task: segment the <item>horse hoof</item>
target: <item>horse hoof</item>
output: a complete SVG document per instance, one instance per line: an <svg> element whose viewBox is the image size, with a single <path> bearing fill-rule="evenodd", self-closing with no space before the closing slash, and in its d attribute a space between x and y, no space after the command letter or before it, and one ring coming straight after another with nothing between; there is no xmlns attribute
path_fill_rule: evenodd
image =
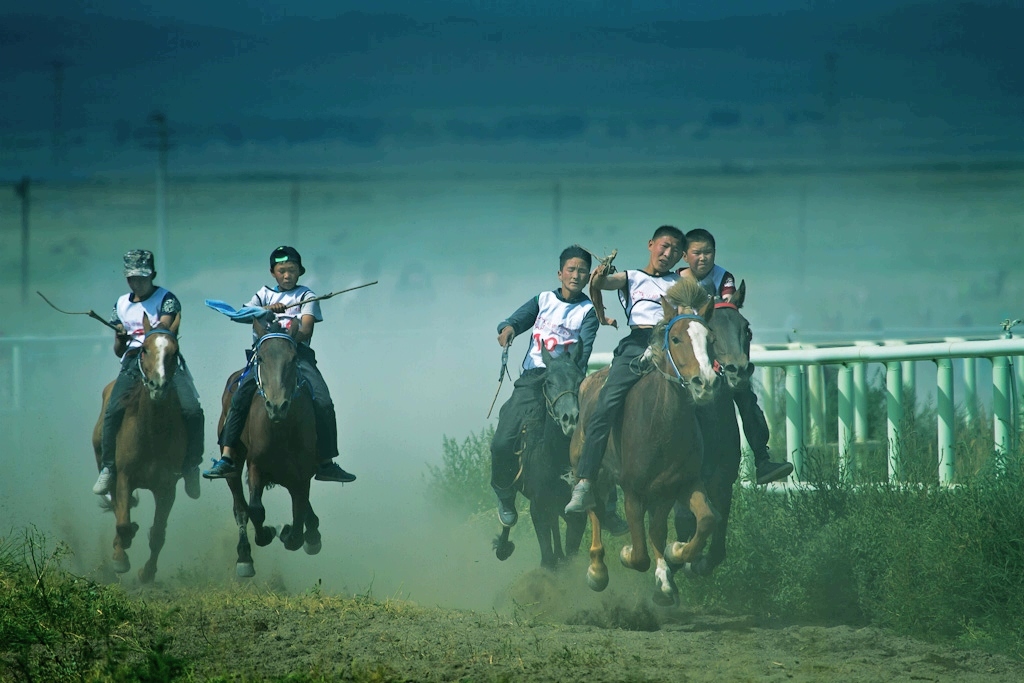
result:
<svg viewBox="0 0 1024 683"><path fill-rule="evenodd" d="M678 595L674 593L669 593L667 594L659 590L653 592L652 600L656 606L663 607L671 607L678 604Z"/></svg>
<svg viewBox="0 0 1024 683"><path fill-rule="evenodd" d="M689 562L692 558L686 557L686 544L676 541L666 548L665 557L668 562L673 565L681 565Z"/></svg>
<svg viewBox="0 0 1024 683"><path fill-rule="evenodd" d="M115 573L122 574L127 573L130 569L130 563L127 557L122 560L113 560L112 565L113 570Z"/></svg>
<svg viewBox="0 0 1024 683"><path fill-rule="evenodd" d="M141 584L147 584L152 583L155 577L155 571L150 572L143 568L138 573L138 579Z"/></svg>
<svg viewBox="0 0 1024 683"><path fill-rule="evenodd" d="M305 542L303 546L304 552L309 555L315 555L319 553L323 544L319 541L313 543L309 542Z"/></svg>
<svg viewBox="0 0 1024 683"><path fill-rule="evenodd" d="M236 565L236 575L241 578L250 578L256 575L253 562L238 562Z"/></svg>
<svg viewBox="0 0 1024 683"><path fill-rule="evenodd" d="M589 588L596 592L602 592L607 586L609 582L609 577L606 569L602 571L596 571L592 568L588 568L587 577L587 583Z"/></svg>
<svg viewBox="0 0 1024 683"><path fill-rule="evenodd" d="M274 527L262 527L255 533L255 540L257 545L261 547L269 545L277 536L277 529Z"/></svg>
<svg viewBox="0 0 1024 683"><path fill-rule="evenodd" d="M495 548L497 560L504 561L515 551L515 544L510 541Z"/></svg>

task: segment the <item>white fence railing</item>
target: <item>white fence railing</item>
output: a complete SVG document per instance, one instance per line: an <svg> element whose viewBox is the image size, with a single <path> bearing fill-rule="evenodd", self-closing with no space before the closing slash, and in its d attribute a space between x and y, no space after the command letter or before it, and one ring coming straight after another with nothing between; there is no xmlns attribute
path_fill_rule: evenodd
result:
<svg viewBox="0 0 1024 683"><path fill-rule="evenodd" d="M893 481L902 481L904 475L900 453L904 393L916 395L916 362L929 361L937 365L938 480L944 484L952 483L955 471L954 429L956 404L954 400L953 359L961 359L963 364L964 407L968 421L978 419L977 360L983 358L992 362L992 403L994 444L997 453L1006 453L1015 447L1017 406L1013 356L1024 356L1024 338L1005 338L976 341L950 340L939 342L908 343L903 341L863 342L825 348L796 344L784 349L751 348L751 359L763 372L763 400L766 414L772 415L781 401L785 414L787 452L798 480L805 474L804 461L808 446L826 443L824 365L838 365L838 423L834 432L841 465L846 473L853 471L853 444L867 441L868 386L866 369L871 362L885 365L886 379L888 477ZM590 360L591 371L611 363L611 353L595 353ZM780 369L785 373L784 396L777 396L776 381Z"/></svg>

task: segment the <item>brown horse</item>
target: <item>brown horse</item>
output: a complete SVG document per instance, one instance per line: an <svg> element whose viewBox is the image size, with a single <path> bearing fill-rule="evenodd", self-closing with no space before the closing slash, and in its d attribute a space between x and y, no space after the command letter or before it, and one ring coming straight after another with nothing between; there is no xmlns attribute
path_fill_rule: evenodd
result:
<svg viewBox="0 0 1024 683"><path fill-rule="evenodd" d="M144 341L137 356L141 380L125 398L125 413L116 439L116 483L111 502L116 521L116 532L114 540L113 569L119 573L126 573L131 567L126 552L140 526L129 519L135 489L152 490L155 502L154 520L149 535L150 557L137 576L142 583L152 582L156 572L158 556L164 544L168 518L175 499L177 485L185 455L186 437L180 402L172 384L172 378L179 365L177 335L170 329L160 327L152 328L144 315ZM104 388L100 416L94 428L92 440L98 467L101 461L101 443L103 419L114 382Z"/></svg>
<svg viewBox="0 0 1024 683"><path fill-rule="evenodd" d="M656 562L656 591L653 597L658 604L672 604L679 598L669 563L680 565L698 558L715 525L715 517L708 503L700 476L703 445L695 407L711 400L716 379L709 355L712 339L706 322L714 312L713 302L695 282L685 278L673 285L662 299L664 318L652 331L650 349L652 372L647 373L630 389L624 406L621 425L613 428L598 483L598 500L604 499L604 492L616 478L623 491L626 517L630 528L631 544L623 547L619 558L626 567L645 572L651 564L645 537L645 514L650 516L650 539ZM666 551L669 512L676 500L686 500L697 520L696 533L687 543L674 542ZM600 592L609 583L598 515L591 509L589 515L592 528L591 562L587 574L589 587ZM581 426L592 411L608 371L603 370L588 377L581 387ZM576 465L585 439L585 427L577 428L571 443L571 460Z"/></svg>
<svg viewBox="0 0 1024 683"><path fill-rule="evenodd" d="M316 471L317 451L312 397L307 387L301 383L297 365L296 325L288 333L275 322L265 327L256 321L258 338L252 360L246 369L233 373L229 378L222 397L222 413L219 425L221 431L230 408L232 389L245 371L254 372L258 391L252 402L236 455L246 461L249 497L247 504L240 476L227 477L227 481L233 497L233 510L239 533L236 572L239 577L254 577L255 572L247 530L248 521L252 520L257 546L267 546L277 534L277 529L264 525L266 514L262 501L263 490L270 485L280 485L288 490L292 501L292 523L284 525L279 535L288 551L303 547L308 554L317 554L321 548L319 521L309 502L310 482Z"/></svg>

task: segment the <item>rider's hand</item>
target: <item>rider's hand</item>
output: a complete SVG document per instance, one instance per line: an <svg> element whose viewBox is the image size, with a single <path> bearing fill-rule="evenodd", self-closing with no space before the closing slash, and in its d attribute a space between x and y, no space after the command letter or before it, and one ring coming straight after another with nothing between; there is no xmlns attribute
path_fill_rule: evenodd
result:
<svg viewBox="0 0 1024 683"><path fill-rule="evenodd" d="M124 327L121 323L115 324L115 334L118 339L123 341L127 341L130 337L127 333Z"/></svg>
<svg viewBox="0 0 1024 683"><path fill-rule="evenodd" d="M510 326L505 326L498 336L498 342L501 347L506 347L510 345L515 335L514 329Z"/></svg>
<svg viewBox="0 0 1024 683"><path fill-rule="evenodd" d="M286 308L285 304L279 302L270 304L264 307L265 309L277 314L285 312Z"/></svg>

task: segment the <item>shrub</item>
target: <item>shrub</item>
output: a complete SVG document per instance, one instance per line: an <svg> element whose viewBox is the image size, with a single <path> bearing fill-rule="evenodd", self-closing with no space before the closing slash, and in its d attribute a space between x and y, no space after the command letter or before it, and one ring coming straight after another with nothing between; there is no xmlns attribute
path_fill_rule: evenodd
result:
<svg viewBox="0 0 1024 683"><path fill-rule="evenodd" d="M494 494L490 486L490 446L494 433L494 427L487 427L478 434L472 434L461 442L444 435L442 445L442 457L440 465L427 464L426 480L429 495L444 509L461 514L472 515L495 507Z"/></svg>

